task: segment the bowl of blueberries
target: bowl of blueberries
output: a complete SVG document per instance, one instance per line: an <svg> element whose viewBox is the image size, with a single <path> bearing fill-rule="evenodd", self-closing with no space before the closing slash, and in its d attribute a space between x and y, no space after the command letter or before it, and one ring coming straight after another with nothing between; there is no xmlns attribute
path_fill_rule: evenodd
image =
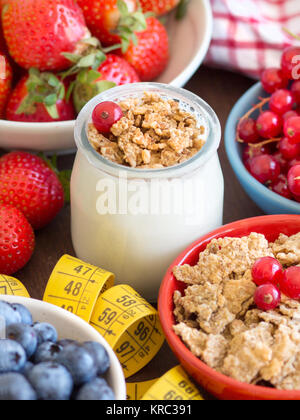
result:
<svg viewBox="0 0 300 420"><path fill-rule="evenodd" d="M92 327L80 318L65 310L48 303L28 298L12 296L0 296L0 400L49 400L126 400L126 385L124 375L120 364L112 349L102 336Z"/></svg>

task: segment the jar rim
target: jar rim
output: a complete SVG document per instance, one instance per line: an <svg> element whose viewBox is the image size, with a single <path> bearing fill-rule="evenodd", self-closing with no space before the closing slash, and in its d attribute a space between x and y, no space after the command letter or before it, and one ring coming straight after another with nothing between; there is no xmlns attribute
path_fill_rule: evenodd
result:
<svg viewBox="0 0 300 420"><path fill-rule="evenodd" d="M178 177L192 172L207 163L217 151L219 147L221 139L221 127L219 119L213 109L203 100L195 94L183 88L177 88L169 85L150 82L152 83L138 83L119 86L103 92L92 99L84 106L77 118L74 132L75 140L77 147L85 156L91 165L100 170L105 171L113 175L124 171L129 178L142 179L147 179L165 177ZM200 151L191 158L184 162L177 165L159 169L145 169L133 168L118 164L105 158L95 150L89 141L86 132L87 125L91 118L92 112L96 105L104 101L116 101L120 98L125 96L132 97L138 97L146 92L158 93L176 100L188 101L194 104L202 114L209 128L209 132L204 145Z"/></svg>

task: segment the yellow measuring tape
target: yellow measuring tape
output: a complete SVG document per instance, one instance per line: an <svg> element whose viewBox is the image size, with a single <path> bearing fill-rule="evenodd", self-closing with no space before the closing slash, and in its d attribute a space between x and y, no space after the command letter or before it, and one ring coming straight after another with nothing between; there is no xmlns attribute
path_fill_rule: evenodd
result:
<svg viewBox="0 0 300 420"><path fill-rule="evenodd" d="M203 400L196 386L192 383L187 375L183 369L179 366L174 368L168 372L161 378L157 381L154 384L143 396L142 400L157 400L161 401L166 400Z"/></svg>
<svg viewBox="0 0 300 420"><path fill-rule="evenodd" d="M18 280L12 277L4 275L0 275L0 294L5 295L19 296L23 297L27 297L29 298L30 296L28 292L22 283Z"/></svg>
<svg viewBox="0 0 300 420"><path fill-rule="evenodd" d="M127 285L114 286L114 274L65 254L58 262L53 271L47 284L43 300L67 310L80 317L90 324L103 336L113 349L122 365L125 377L128 378L141 370L154 358L161 348L164 342L164 337L157 310L153 307L133 289ZM199 399L194 386L181 368L175 368L158 380L127 384L128 399L136 400L145 399L165 399L166 394L172 399ZM21 282L9 276L0 275L0 294L30 297L28 292ZM189 392L185 391L183 385L184 383ZM169 388L172 382L174 388ZM178 396L183 398L174 398Z"/></svg>

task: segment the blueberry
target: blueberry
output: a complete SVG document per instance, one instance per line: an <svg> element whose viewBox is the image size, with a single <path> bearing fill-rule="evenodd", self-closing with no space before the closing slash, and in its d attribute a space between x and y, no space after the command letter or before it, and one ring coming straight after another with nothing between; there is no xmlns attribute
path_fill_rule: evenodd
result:
<svg viewBox="0 0 300 420"><path fill-rule="evenodd" d="M24 349L28 358L30 358L35 352L37 348L38 338L37 340L37 335L35 331L31 326L24 324L12 324L7 327L6 332L6 337L11 340L17 341Z"/></svg>
<svg viewBox="0 0 300 420"><path fill-rule="evenodd" d="M27 378L30 371L34 366L34 364L29 361L27 361L24 367L20 373L21 373Z"/></svg>
<svg viewBox="0 0 300 420"><path fill-rule="evenodd" d="M35 364L41 363L43 362L47 362L51 361L52 362L56 361L58 355L62 350L64 348L57 343L55 343L48 341L49 342L45 342L38 346L37 350L34 356L34 360Z"/></svg>
<svg viewBox="0 0 300 420"><path fill-rule="evenodd" d="M0 401L33 401L37 399L37 396L34 390L25 377L18 373L9 373L0 375Z"/></svg>
<svg viewBox="0 0 300 420"><path fill-rule="evenodd" d="M57 344L62 347L64 348L65 347L70 344L76 344L76 341L69 339L65 339L58 341L58 343Z"/></svg>
<svg viewBox="0 0 300 420"><path fill-rule="evenodd" d="M16 372L21 371L24 367L27 360L25 351L21 345L17 341L9 340L0 340L0 373Z"/></svg>
<svg viewBox="0 0 300 420"><path fill-rule="evenodd" d="M88 351L78 344L69 344L60 352L57 358L57 362L61 364L67 368L71 374L76 385L80 385L90 381L90 380L94 379L97 373L97 369L93 358Z"/></svg>
<svg viewBox="0 0 300 420"><path fill-rule="evenodd" d="M29 310L24 306L16 303L11 305L14 310L21 316L21 322L24 324L32 326L33 325L33 321L32 316Z"/></svg>
<svg viewBox="0 0 300 420"><path fill-rule="evenodd" d="M13 323L20 323L21 321L21 315L13 309L13 307L7 303L3 301L0 301L0 317L2 317L5 319L6 325L7 326Z"/></svg>
<svg viewBox="0 0 300 420"><path fill-rule="evenodd" d="M113 390L109 386L106 381L102 378L97 378L92 381L82 386L78 392L75 400L88 401L94 401L111 400L115 400L115 396Z"/></svg>
<svg viewBox="0 0 300 420"><path fill-rule="evenodd" d="M73 382L72 378L70 374L65 367L56 363L49 362L45 362L37 365L33 367L30 371L28 375L28 379L31 384L36 391L37 395L40 400L69 400L71 396L73 388Z"/></svg>
<svg viewBox="0 0 300 420"><path fill-rule="evenodd" d="M56 343L58 338L57 332L55 328L51 325L47 323L36 323L33 328L34 328L38 336L38 344L41 344L47 341L50 341Z"/></svg>
<svg viewBox="0 0 300 420"><path fill-rule="evenodd" d="M84 344L83 342L83 347L91 354L95 362L97 370L97 374L100 375L104 375L108 370L110 366L110 361L109 356L105 348L100 343L96 342L85 342Z"/></svg>

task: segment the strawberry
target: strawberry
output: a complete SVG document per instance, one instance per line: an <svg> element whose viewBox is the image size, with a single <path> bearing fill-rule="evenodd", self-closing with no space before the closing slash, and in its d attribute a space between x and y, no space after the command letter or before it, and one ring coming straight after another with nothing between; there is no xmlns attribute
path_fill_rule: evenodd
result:
<svg viewBox="0 0 300 420"><path fill-rule="evenodd" d="M128 47L130 41L135 39L135 33L146 29L146 20L139 6L138 0L77 0L78 5L79 4L83 11L87 24L93 35L99 39L102 45L109 46L122 43L125 49Z"/></svg>
<svg viewBox="0 0 300 420"><path fill-rule="evenodd" d="M8 204L13 205L22 212L34 229L39 229L49 224L62 208L64 204L64 193L62 185L57 176L44 160L39 157L26 152L12 152L5 155L0 158L0 204Z"/></svg>
<svg viewBox="0 0 300 420"><path fill-rule="evenodd" d="M140 79L133 67L122 58L114 54L109 54L103 57L104 60L96 70L92 70L90 67L84 70L81 70L76 79L74 87L73 98L74 104L77 112L79 112L88 101L98 94L106 90L116 86L127 84L140 82Z"/></svg>
<svg viewBox="0 0 300 420"><path fill-rule="evenodd" d="M152 12L156 15L158 16L163 15L171 11L172 10L179 4L180 0L139 0L142 8L143 12Z"/></svg>
<svg viewBox="0 0 300 420"><path fill-rule="evenodd" d="M12 206L0 204L0 274L11 275L24 267L30 259L33 253L35 245L35 240L34 233L32 228L22 213L16 208Z"/></svg>
<svg viewBox="0 0 300 420"><path fill-rule="evenodd" d="M12 70L8 60L6 56L0 52L0 119L4 118L4 113L7 102L8 96L11 90L12 78Z"/></svg>
<svg viewBox="0 0 300 420"><path fill-rule="evenodd" d="M41 73L36 69L31 69L28 75L21 79L13 91L9 99L6 110L6 118L11 121L28 122L42 122L65 121L75 119L75 113L72 103L66 99L66 85L57 77L54 74L45 72Z"/></svg>
<svg viewBox="0 0 300 420"><path fill-rule="evenodd" d="M160 22L160 21L153 17L149 17L147 20L147 30L137 33L137 46L132 41L127 51L122 55L134 68L142 81L151 81L160 75L165 69L169 60L169 41L167 32L164 26Z"/></svg>
<svg viewBox="0 0 300 420"><path fill-rule="evenodd" d="M84 39L88 37L89 33L81 10L74 0L10 0L5 2L2 12L2 24L6 41L10 54L18 64L26 69L35 67L43 71L48 70L61 70L69 67L70 63L62 53L65 52L74 53L84 48Z"/></svg>

